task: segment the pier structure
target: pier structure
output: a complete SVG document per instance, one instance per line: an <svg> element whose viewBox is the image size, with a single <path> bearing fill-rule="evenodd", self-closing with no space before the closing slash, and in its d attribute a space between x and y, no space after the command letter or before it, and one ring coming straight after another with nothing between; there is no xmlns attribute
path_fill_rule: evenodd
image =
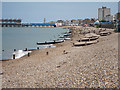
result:
<svg viewBox="0 0 120 90"><path fill-rule="evenodd" d="M26 23L25 25L25 23L21 25L24 27L56 27L56 25L55 24L47 23Z"/></svg>
<svg viewBox="0 0 120 90"><path fill-rule="evenodd" d="M21 20L22 21L21 19L0 19L0 26L5 27L18 27L22 26Z"/></svg>
<svg viewBox="0 0 120 90"><path fill-rule="evenodd" d="M22 19L0 19L0 27L55 27L57 26L53 23L21 23L22 21Z"/></svg>

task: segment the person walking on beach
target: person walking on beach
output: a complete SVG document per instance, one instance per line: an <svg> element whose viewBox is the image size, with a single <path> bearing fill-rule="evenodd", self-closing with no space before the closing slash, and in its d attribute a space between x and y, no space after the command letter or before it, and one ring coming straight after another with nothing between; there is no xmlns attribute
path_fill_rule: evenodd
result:
<svg viewBox="0 0 120 90"><path fill-rule="evenodd" d="M46 56L47 55L50 53L46 52Z"/></svg>

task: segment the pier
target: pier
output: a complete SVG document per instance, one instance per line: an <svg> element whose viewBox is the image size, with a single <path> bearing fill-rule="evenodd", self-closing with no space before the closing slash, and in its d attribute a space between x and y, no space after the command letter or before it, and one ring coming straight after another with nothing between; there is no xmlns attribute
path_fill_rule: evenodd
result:
<svg viewBox="0 0 120 90"><path fill-rule="evenodd" d="M56 27L56 25L51 23L25 23L21 25L24 27Z"/></svg>
<svg viewBox="0 0 120 90"><path fill-rule="evenodd" d="M0 19L0 27L55 27L57 26L53 23L22 23L22 19Z"/></svg>
<svg viewBox="0 0 120 90"><path fill-rule="evenodd" d="M21 20L22 21L21 19L0 19L0 26L3 27L18 27L22 26Z"/></svg>

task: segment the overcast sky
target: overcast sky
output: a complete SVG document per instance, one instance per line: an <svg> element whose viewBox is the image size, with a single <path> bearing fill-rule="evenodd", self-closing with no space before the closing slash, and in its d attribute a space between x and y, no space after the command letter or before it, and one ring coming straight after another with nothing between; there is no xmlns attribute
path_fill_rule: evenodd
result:
<svg viewBox="0 0 120 90"><path fill-rule="evenodd" d="M97 18L98 14L98 8L101 8L103 6L107 6L105 7L111 8L111 14L116 14L118 10L118 3L116 2L3 2L2 5L2 17L5 18L21 18L22 20L22 22L43 22L44 18L46 18L46 21L55 21L60 19L65 20L76 19L93 18Z"/></svg>

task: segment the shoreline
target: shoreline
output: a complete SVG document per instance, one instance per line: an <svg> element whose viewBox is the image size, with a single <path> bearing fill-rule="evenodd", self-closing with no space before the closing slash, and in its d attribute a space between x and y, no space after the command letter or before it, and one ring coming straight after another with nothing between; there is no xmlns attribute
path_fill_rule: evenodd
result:
<svg viewBox="0 0 120 90"><path fill-rule="evenodd" d="M70 26L65 27L67 26L63 27L65 26L61 27L56 27L54 28L58 28L69 29L69 32L67 32L67 35L70 31L69 27L70 28L72 27ZM33 50L29 49L27 50L29 51L33 51L31 53L37 50L40 50L45 49L47 48L45 48L40 49L31 49ZM0 62L2 62L12 60L17 60L15 59L3 59L5 60L0 60ZM27 54L19 58L16 59L19 59L23 57L26 57L27 55ZM60 43L56 44L54 44L52 45L58 47L55 45L57 45ZM65 39L64 43L66 41ZM53 47L49 47L51 48L53 48ZM49 45L51 44L46 44ZM69 36L71 36L70 34ZM61 43L63 43L62 41ZM47 49L48 48L49 48L48 46ZM60 39L60 38L59 37L59 39ZM17 51L18 51L18 50L17 49ZM24 51L24 50L23 49L23 51Z"/></svg>
<svg viewBox="0 0 120 90"><path fill-rule="evenodd" d="M111 31L113 33L107 36L102 36L99 38L99 42L95 44L84 46L79 46L77 47L73 46L73 43L80 39L82 37L85 35L79 34L81 29L83 30L86 28L82 27L77 28L79 29L73 30L72 31L71 40L66 40L66 41L62 43L56 44L56 48L47 48L40 50L36 50L31 53L30 57L25 56L19 59L6 61L6 62L2 61L3 71L3 88L27 88L25 87L32 88L56 88L54 87L63 88L86 88L84 87L91 88L113 88L118 87L118 71L117 73L118 68L117 63L118 63L118 59L117 54L118 50L117 41L118 33L114 33L114 29L106 29ZM96 28L91 28L91 30L96 29L94 30L99 30ZM85 30L90 29L88 26ZM48 52L48 54L45 53ZM80 32L83 33L85 32Z"/></svg>
<svg viewBox="0 0 120 90"><path fill-rule="evenodd" d="M16 60L16 59L12 59L14 57L12 56L11 55L11 59L7 59L0 60L1 61L5 61L12 60ZM36 48L37 49L33 48L32 50L28 48L27 47L28 50L26 51L33 51L38 49ZM55 44L49 45L51 44L47 44L45 45L51 46L55 46ZM42 48L38 48L41 50L42 49L47 48L49 47L46 47ZM20 56L21 59L22 57L27 56L27 54L23 56ZM60 28L58 27L53 27L56 28ZM50 41L55 41L53 40L52 40ZM17 52L19 51L18 49ZM59 37L58 39L60 39ZM39 45L37 46L39 47ZM24 51L23 49L22 51ZM14 51L13 53L15 53ZM16 58L18 59L20 58ZM67 33L68 33L68 32L67 31ZM57 40L56 39L56 41L57 41ZM44 42L43 41L43 43L44 43Z"/></svg>

